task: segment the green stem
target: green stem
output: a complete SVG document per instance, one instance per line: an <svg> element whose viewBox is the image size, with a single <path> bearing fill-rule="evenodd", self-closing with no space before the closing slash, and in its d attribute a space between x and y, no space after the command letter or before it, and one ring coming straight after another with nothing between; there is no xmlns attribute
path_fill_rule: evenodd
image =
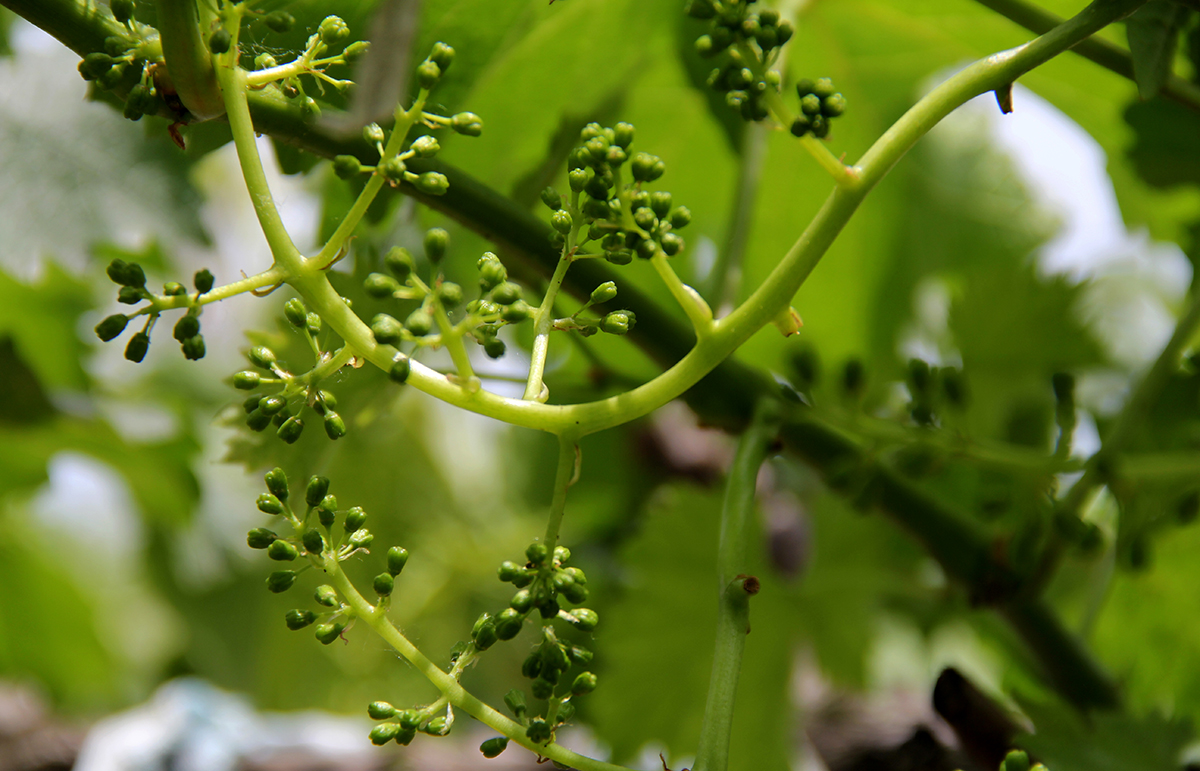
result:
<svg viewBox="0 0 1200 771"><path fill-rule="evenodd" d="M1004 16L1018 25L1037 34L1043 34L1062 23L1062 18L1024 0L975 0L980 4ZM1120 46L1101 38L1088 38L1071 49L1075 53L1131 81L1135 80L1132 55ZM1172 73L1164 83L1160 94L1200 113L1200 87Z"/></svg>
<svg viewBox="0 0 1200 771"><path fill-rule="evenodd" d="M165 64L175 89L184 105L196 118L203 121L220 116L227 109L204 34L209 28L213 16L207 13L202 24L197 0L156 0L155 5Z"/></svg>
<svg viewBox="0 0 1200 771"><path fill-rule="evenodd" d="M580 461L579 448L574 437L560 436L555 478L549 517L543 541L552 554L558 542L559 534L564 515L568 490L576 476Z"/></svg>
<svg viewBox="0 0 1200 771"><path fill-rule="evenodd" d="M710 307L695 289L682 283L664 254L660 250L651 260L654 268L676 301L684 311L692 325L698 340L711 334L714 326L713 314Z"/></svg>
<svg viewBox="0 0 1200 771"><path fill-rule="evenodd" d="M736 301L741 278L741 268L753 221L754 206L766 152L766 128L758 123L748 123L745 128L742 141L738 174L729 226L729 233L724 247L719 251L702 293L712 307L721 308Z"/></svg>
<svg viewBox="0 0 1200 771"><path fill-rule="evenodd" d="M727 481L721 519L717 569L718 599L718 624L712 671L694 771L726 771L737 687L746 637L750 632L749 599L758 589L758 579L747 575L747 548L753 521L756 483L759 470L767 455L769 442L774 432L774 423L767 418L763 401L751 425L741 438Z"/></svg>
<svg viewBox="0 0 1200 771"><path fill-rule="evenodd" d="M449 353L457 371L458 376L462 382L466 383L475 377L468 353L463 343L463 331L452 324L443 305L434 294L433 301L434 317L441 333L441 343Z"/></svg>
<svg viewBox="0 0 1200 771"><path fill-rule="evenodd" d="M539 402L545 402L544 370L548 354L548 345L554 319L554 303L572 262L570 250L574 243L578 230L578 226L574 226L564 244L562 254L549 283L542 301L534 315L534 340L531 352L531 360L527 383L523 399Z"/></svg>
<svg viewBox="0 0 1200 771"><path fill-rule="evenodd" d="M582 756L556 743L545 745L534 744L526 735L524 727L492 708L470 693L452 676L438 667L404 636L387 617L381 608L371 605L359 592L346 575L335 557L326 555L323 560L323 566L332 585L338 590L357 617L367 624L389 645L434 685L442 694L448 703L468 714L511 740L537 754L580 771L629 771L625 767Z"/></svg>
<svg viewBox="0 0 1200 771"><path fill-rule="evenodd" d="M265 271L219 287L198 296L192 295L154 296L151 305L139 310L139 314L149 312L157 313L166 310L195 307L221 301L237 295L267 287L272 287L282 284L284 280L284 273L277 267L273 267Z"/></svg>

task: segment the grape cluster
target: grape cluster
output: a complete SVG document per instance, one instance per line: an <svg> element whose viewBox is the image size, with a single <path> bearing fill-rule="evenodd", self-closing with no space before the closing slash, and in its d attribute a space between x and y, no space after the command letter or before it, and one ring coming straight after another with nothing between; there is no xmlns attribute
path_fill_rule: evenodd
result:
<svg viewBox="0 0 1200 771"><path fill-rule="evenodd" d="M175 324L172 335L179 343L186 359L197 360L205 356L206 348L200 327L200 305L196 302L200 296L212 290L215 281L212 273L204 268L194 275L195 294L191 295L183 285L177 282L164 283L162 296L156 296L146 288L146 275L140 264L114 259L107 267L106 272L110 279L120 287L117 298L120 303L134 305L144 300L150 303L133 314L113 314L102 320L93 330L103 342L109 342L122 334L130 320L140 315L148 316L142 330L130 339L125 350L125 359L139 364L148 352L152 331L163 310L184 307L186 312Z"/></svg>
<svg viewBox="0 0 1200 771"><path fill-rule="evenodd" d="M802 80L796 84L796 90L799 98L800 112L793 121L790 129L792 134L798 137L811 133L818 138L825 138L829 132L832 119L841 116L846 108L846 101L842 94L836 91L831 80L827 78L821 78L814 81L807 79Z"/></svg>
<svg viewBox="0 0 1200 771"><path fill-rule="evenodd" d="M779 73L771 69L781 48L794 35L794 27L774 9L752 10L753 0L690 0L686 12L693 17L710 21L710 31L696 40L696 51L704 58L715 58L724 54L724 63L713 70L708 79L708 86L725 95L727 104L748 121L762 121L770 115L766 94L779 92L781 78Z"/></svg>

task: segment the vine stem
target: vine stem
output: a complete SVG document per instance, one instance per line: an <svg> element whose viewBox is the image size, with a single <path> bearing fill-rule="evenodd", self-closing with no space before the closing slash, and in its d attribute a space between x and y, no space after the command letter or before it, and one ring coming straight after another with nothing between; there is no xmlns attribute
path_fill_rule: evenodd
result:
<svg viewBox="0 0 1200 771"><path fill-rule="evenodd" d="M714 326L712 309L695 289L683 283L673 269L664 253L660 250L651 259L652 265L676 301L681 306L688 318L698 339L702 339L711 334Z"/></svg>
<svg viewBox="0 0 1200 771"><path fill-rule="evenodd" d="M770 401L761 400L749 427L740 438L737 451L728 475L721 516L717 566L718 604L718 622L713 664L694 771L726 771L737 687L746 637L750 632L749 599L758 589L758 579L746 575L749 537L753 522L756 482L759 470L767 456L769 443L776 430L775 422L768 413Z"/></svg>
<svg viewBox="0 0 1200 771"><path fill-rule="evenodd" d="M538 402L545 402L547 396L543 380L546 360L548 355L549 339L554 319L554 303L561 288L571 263L571 251L577 237L579 224L573 224L570 232L565 240L561 256L546 290L542 301L534 315L534 341L532 346L530 367L525 391L522 398Z"/></svg>
<svg viewBox="0 0 1200 771"><path fill-rule="evenodd" d="M524 727L500 713L469 692L450 674L442 670L418 649L387 617L382 607L372 605L361 595L342 569L335 555L325 555L323 559L323 567L331 582L354 612L355 616L372 628L380 637L432 683L440 691L446 702L461 710L534 753L580 771L630 771L626 767L583 756L556 743L545 745L536 744L527 738Z"/></svg>
<svg viewBox="0 0 1200 771"><path fill-rule="evenodd" d="M575 438L564 435L559 437L559 449L549 517L544 539L545 544L552 554L558 541L559 533L564 515L568 489L577 477L581 460L580 451Z"/></svg>

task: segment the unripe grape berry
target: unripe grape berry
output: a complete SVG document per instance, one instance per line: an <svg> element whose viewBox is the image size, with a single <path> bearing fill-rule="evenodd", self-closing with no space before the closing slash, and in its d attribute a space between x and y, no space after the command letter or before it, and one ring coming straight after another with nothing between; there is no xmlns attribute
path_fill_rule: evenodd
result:
<svg viewBox="0 0 1200 771"><path fill-rule="evenodd" d="M585 695L595 690L597 683L597 679L596 675L590 672L583 672L576 677L572 685L572 693L575 695Z"/></svg>
<svg viewBox="0 0 1200 771"><path fill-rule="evenodd" d="M379 596L384 597L389 596L392 592L394 588L394 576L388 573L382 573L375 576L373 580L373 587L375 591Z"/></svg>
<svg viewBox="0 0 1200 771"><path fill-rule="evenodd" d="M279 498L273 494L269 493L263 493L258 498L256 502L257 508L264 513L271 515L278 515L283 513L283 506Z"/></svg>
<svg viewBox="0 0 1200 771"><path fill-rule="evenodd" d="M259 550L268 548L278 539L277 535L271 530L264 528L255 528L247 532L247 544L249 548Z"/></svg>
<svg viewBox="0 0 1200 771"><path fill-rule="evenodd" d="M270 29L275 32L283 33L291 30L295 22L294 17L289 13L282 11L275 11L264 15L263 20L264 24Z"/></svg>
<svg viewBox="0 0 1200 771"><path fill-rule="evenodd" d="M409 315L405 321L404 326L413 336L421 337L430 334L434 324L432 316L425 309L418 308Z"/></svg>
<svg viewBox="0 0 1200 771"><path fill-rule="evenodd" d="M126 347L124 354L125 358L130 361L136 363L140 363L144 358L148 350L150 339L146 333L142 332L137 332L130 340Z"/></svg>
<svg viewBox="0 0 1200 771"><path fill-rule="evenodd" d="M523 589L515 594L510 602L511 608L522 614L526 613L533 607L533 595L528 589Z"/></svg>
<svg viewBox="0 0 1200 771"><path fill-rule="evenodd" d="M305 499L306 504L311 507L315 507L320 505L328 493L330 483L330 479L320 476L312 476L306 486Z"/></svg>
<svg viewBox="0 0 1200 771"><path fill-rule="evenodd" d="M390 722L385 722L373 726L369 734L369 738L372 744L378 746L382 746L393 740L403 729L398 723Z"/></svg>
<svg viewBox="0 0 1200 771"><path fill-rule="evenodd" d="M439 41L434 43L430 54L428 58L437 64L443 73L450 67L455 57L455 49L443 42Z"/></svg>
<svg viewBox="0 0 1200 771"><path fill-rule="evenodd" d="M103 342L108 342L120 335L128 323L128 317L123 314L116 314L107 317L94 328L96 334Z"/></svg>
<svg viewBox="0 0 1200 771"><path fill-rule="evenodd" d="M598 624L598 615L595 611L585 608L577 608L571 611L572 620L571 625L583 632L590 632L594 630Z"/></svg>
<svg viewBox="0 0 1200 771"><path fill-rule="evenodd" d="M403 354L398 354L393 361L389 371L389 377L394 383L403 384L408 378L411 371L411 364L408 356Z"/></svg>
<svg viewBox="0 0 1200 771"><path fill-rule="evenodd" d="M388 298L394 295L400 288L399 282L390 276L380 273L371 273L364 281L364 291L373 298L380 299Z"/></svg>
<svg viewBox="0 0 1200 771"><path fill-rule="evenodd" d="M270 545L267 550L268 557L277 561L292 561L296 559L299 553L295 546L288 542L283 540L275 540Z"/></svg>
<svg viewBox="0 0 1200 771"><path fill-rule="evenodd" d="M403 327L397 319L387 314L380 313L373 318L370 325L371 330L376 342L382 345L398 345L403 339Z"/></svg>
<svg viewBox="0 0 1200 771"><path fill-rule="evenodd" d="M314 528L310 528L303 533L302 542L307 552L312 555L319 555L324 551L325 545L324 539L320 531Z"/></svg>
<svg viewBox="0 0 1200 771"><path fill-rule="evenodd" d="M292 298L287 301L284 306L284 313L287 320L294 326L300 328L304 327L307 313L307 308L302 300L298 298Z"/></svg>
<svg viewBox="0 0 1200 771"><path fill-rule="evenodd" d="M427 257L431 262L436 263L440 261L445 254L449 244L449 234L444 228L432 228L425 232L423 240L423 246Z"/></svg>
<svg viewBox="0 0 1200 771"><path fill-rule="evenodd" d="M416 73L418 86L422 89L427 90L432 89L437 83L440 78L442 73L441 69L437 63L431 60L427 60L418 66Z"/></svg>
<svg viewBox="0 0 1200 771"><path fill-rule="evenodd" d="M262 346L258 346L251 349L247 355L252 364L266 370L271 370L277 361L275 353L269 348Z"/></svg>
<svg viewBox="0 0 1200 771"><path fill-rule="evenodd" d="M268 491L280 501L284 501L288 499L289 492L286 474L282 469L277 467L265 474L264 478Z"/></svg>
<svg viewBox="0 0 1200 771"><path fill-rule="evenodd" d="M346 511L343 525L346 532L351 533L361 529L365 523L367 516L365 510L360 506L350 508Z"/></svg>
<svg viewBox="0 0 1200 771"><path fill-rule="evenodd" d="M508 640L517 636L521 630L523 623L523 615L516 610L510 607L502 611L497 617L495 623L496 635L501 640Z"/></svg>
<svg viewBox="0 0 1200 771"><path fill-rule="evenodd" d="M323 418L324 427L327 435L331 440L336 440L342 438L346 433L346 426L343 418L337 413L330 410L326 412Z"/></svg>
<svg viewBox="0 0 1200 771"><path fill-rule="evenodd" d="M466 112L457 114L452 117L452 127L454 131L462 135L477 137L482 134L483 126L482 120L475 113Z"/></svg>
<svg viewBox="0 0 1200 771"><path fill-rule="evenodd" d="M368 705L368 713L369 717L375 720L386 720L396 716L398 711L394 706L387 702L381 701L376 701Z"/></svg>
<svg viewBox="0 0 1200 771"><path fill-rule="evenodd" d="M232 43L232 36L230 32L224 28L220 28L213 32L209 39L209 49L212 54L217 55L223 54L229 51Z"/></svg>
<svg viewBox="0 0 1200 771"><path fill-rule="evenodd" d="M345 621L334 622L319 624L316 628L315 635L317 640L326 645L330 644L339 638L346 625Z"/></svg>
<svg viewBox="0 0 1200 771"><path fill-rule="evenodd" d="M409 558L409 553L405 548L397 546L389 548L386 560L388 573L394 576L399 575L403 570Z"/></svg>
<svg viewBox="0 0 1200 771"><path fill-rule="evenodd" d="M349 179L359 175L362 171L362 165L359 159L352 155L342 154L336 156L333 162L333 168L336 175L342 179Z"/></svg>
<svg viewBox="0 0 1200 771"><path fill-rule="evenodd" d="M484 741L480 746L480 751L485 757L490 759L499 756L506 748L508 744L508 738L503 736L499 736Z"/></svg>
<svg viewBox="0 0 1200 771"><path fill-rule="evenodd" d="M286 570L272 572L268 577L266 582L268 590L274 593L281 593L291 588L295 581L297 575L295 571Z"/></svg>
<svg viewBox="0 0 1200 771"><path fill-rule="evenodd" d="M419 175L413 184L420 192L429 195L439 196L445 194L449 188L449 182L446 176L437 172L426 172Z"/></svg>
<svg viewBox="0 0 1200 771"><path fill-rule="evenodd" d="M296 631L304 628L315 622L316 618L316 614L309 610L297 609L286 611L285 618L285 622L289 630Z"/></svg>

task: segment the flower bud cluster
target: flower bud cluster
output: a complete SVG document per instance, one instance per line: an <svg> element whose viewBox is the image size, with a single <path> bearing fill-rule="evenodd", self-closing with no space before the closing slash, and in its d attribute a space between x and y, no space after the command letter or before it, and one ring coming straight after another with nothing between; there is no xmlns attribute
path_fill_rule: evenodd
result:
<svg viewBox="0 0 1200 771"><path fill-rule="evenodd" d="M800 112L794 120L790 129L793 135L800 137L811 132L816 138L824 138L828 135L831 121L843 114L846 108L846 99L836 91L831 80L827 78L821 78L814 81L806 79L797 82L796 89L800 102Z"/></svg>
<svg viewBox="0 0 1200 771"><path fill-rule="evenodd" d="M189 294L184 286L176 282L166 282L161 296L156 296L146 288L146 276L140 264L114 259L106 269L108 277L120 287L117 298L120 303L133 305L145 300L150 302L133 314L113 314L102 320L93 330L103 342L108 342L121 335L130 320L139 315L147 315L144 328L130 339L125 350L125 359L139 364L148 352L150 336L162 310L179 307L187 308L174 327L173 336L179 343L186 359L197 360L205 356L206 348L200 325L201 306L195 301L213 288L214 278L210 271L203 269L194 275L195 295ZM185 297L183 304L171 298Z"/></svg>
<svg viewBox="0 0 1200 771"><path fill-rule="evenodd" d="M702 58L715 58L724 55L724 62L712 71L708 79L709 86L725 94L727 104L748 121L762 121L770 115L766 95L779 92L781 78L778 72L771 70L781 48L794 35L794 27L772 7L753 11L754 0L690 0L685 11L692 17L709 21L709 32L696 39L696 50Z"/></svg>

